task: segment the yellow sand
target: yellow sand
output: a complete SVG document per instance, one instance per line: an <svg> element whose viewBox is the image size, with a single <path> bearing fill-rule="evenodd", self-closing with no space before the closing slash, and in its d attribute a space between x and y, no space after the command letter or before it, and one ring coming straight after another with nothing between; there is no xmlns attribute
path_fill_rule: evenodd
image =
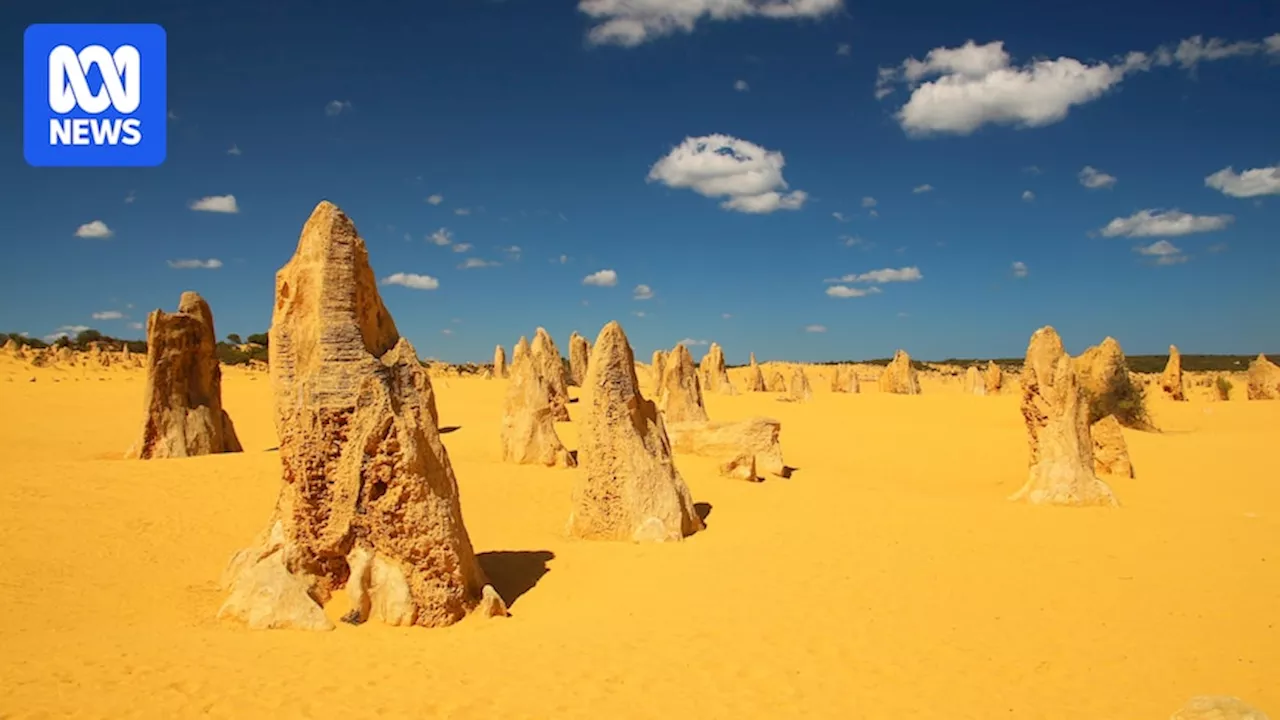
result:
<svg viewBox="0 0 1280 720"><path fill-rule="evenodd" d="M512 607L510 619L472 620L440 630L341 625L333 632L252 631L214 621L221 568L266 522L280 482L267 375L228 370L223 393L246 453L180 460L120 461L138 428L143 377L138 370L30 369L0 358L0 717L445 718L1059 718L1077 720L1164 719L1193 694L1229 693L1276 714L1280 704L1280 402L1153 403L1162 434L1126 432L1138 478L1112 481L1123 508L1109 511L1030 507L1004 501L1025 478L1026 443L1016 395L973 397L933 381L918 397L880 396L867 376L862 395L833 395L817 373L812 404L780 403L772 393L707 398L713 419L767 414L782 420L785 457L799 469L792 479L750 484L718 478L711 460L677 458L697 501L711 504L706 531L679 545L653 546L575 541L563 535L573 471L508 466L496 461L502 381L437 379L444 435L461 487L464 516L482 562ZM572 424L560 425L567 446L576 445Z"/></svg>

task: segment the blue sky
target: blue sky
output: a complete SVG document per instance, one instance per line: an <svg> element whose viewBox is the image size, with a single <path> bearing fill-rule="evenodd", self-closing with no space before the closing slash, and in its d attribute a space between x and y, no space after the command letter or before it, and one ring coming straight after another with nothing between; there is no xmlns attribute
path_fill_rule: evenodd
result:
<svg viewBox="0 0 1280 720"><path fill-rule="evenodd" d="M885 3L827 0L732 0L739 18L712 18L701 0L648 0L649 16L633 16L621 0L341 3L131 2L131 10L72 1L11 9L3 15L5 65L21 68L21 33L31 22L158 22L168 32L168 160L158 168L96 169L30 168L21 154L21 73L0 76L0 123L6 279L0 285L0 329L44 336L75 325L132 338L150 308L173 309L182 290L198 290L211 302L220 334L266 331L275 271L289 259L306 216L321 198L339 204L361 229L378 278L430 276L434 290L384 284L383 299L421 356L479 361L542 324L564 349L573 329L591 337L611 318L621 321L640 357L684 339L720 341L731 364L756 356L804 361L885 357L900 347L922 358L1020 356L1033 329L1054 324L1074 353L1113 334L1130 354L1163 352L1170 342L1191 353L1279 351L1280 249L1280 9L1257 2Z"/></svg>

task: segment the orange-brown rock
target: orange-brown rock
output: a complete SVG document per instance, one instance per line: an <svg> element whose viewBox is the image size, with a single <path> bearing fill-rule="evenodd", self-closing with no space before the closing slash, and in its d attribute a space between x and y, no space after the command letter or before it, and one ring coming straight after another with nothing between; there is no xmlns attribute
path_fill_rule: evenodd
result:
<svg viewBox="0 0 1280 720"><path fill-rule="evenodd" d="M787 399L797 402L809 402L812 398L812 390L807 376L802 367L797 365L793 370L788 389L789 394Z"/></svg>
<svg viewBox="0 0 1280 720"><path fill-rule="evenodd" d="M379 295L365 247L350 219L331 203L321 202L306 222L293 258L277 273L269 350L283 486L269 524L252 545L234 557L223 580L229 592L218 616L237 619L257 628L332 629L322 609L333 593L345 587L354 610L343 619L354 624L373 618L394 625L444 626L454 623L479 605L486 582L462 519L456 479L436 424L430 379L409 342L401 338Z"/></svg>
<svg viewBox="0 0 1280 720"><path fill-rule="evenodd" d="M520 464L539 464L547 466L574 467L576 463L558 436L545 380L537 371L530 355L512 366L503 406L503 414L500 430L501 455L504 461Z"/></svg>
<svg viewBox="0 0 1280 720"><path fill-rule="evenodd" d="M848 391L849 387L849 383L848 378L852 371L846 366L842 364L832 365L831 382L830 390L834 393L843 393Z"/></svg>
<svg viewBox="0 0 1280 720"><path fill-rule="evenodd" d="M1036 504L1082 506L1117 505L1111 488L1095 476L1092 439L1090 435L1087 402L1070 357L1066 354L1059 336L1052 327L1044 327L1035 332L1030 341L1022 373L1022 414L1027 427L1029 444L1029 479L1010 499Z"/></svg>
<svg viewBox="0 0 1280 720"><path fill-rule="evenodd" d="M779 477L788 477L790 472L783 460L779 439L781 427L781 422L769 418L756 417L740 421L714 421L671 423L666 426L673 450L678 453L689 454L713 459L726 463L744 455L752 456L755 469Z"/></svg>
<svg viewBox="0 0 1280 720"><path fill-rule="evenodd" d="M655 390L655 396L659 393L667 362L667 354L660 349L653 352L650 368Z"/></svg>
<svg viewBox="0 0 1280 720"><path fill-rule="evenodd" d="M736 389L731 382L728 376L723 352L718 343L712 342L707 353L703 357L699 365L703 390L712 393L732 395L736 394Z"/></svg>
<svg viewBox="0 0 1280 720"><path fill-rule="evenodd" d="M3 347L4 352L11 355L16 355L23 347L11 338L8 338Z"/></svg>
<svg viewBox="0 0 1280 720"><path fill-rule="evenodd" d="M1108 336L1098 345L1090 347L1072 361L1079 377L1080 385L1088 397L1095 398L1105 394L1121 384L1128 381L1128 373L1127 362L1121 347L1115 339Z"/></svg>
<svg viewBox="0 0 1280 720"><path fill-rule="evenodd" d="M567 405L569 401L567 377L563 358L549 333L544 328L538 327L529 352L537 371L542 377L549 395L553 416L556 421L570 421L570 416Z"/></svg>
<svg viewBox="0 0 1280 720"><path fill-rule="evenodd" d="M1165 368L1160 378L1160 385L1163 392L1169 399L1177 401L1186 401L1184 389L1181 359L1180 354L1176 346L1170 345L1169 350L1169 358Z"/></svg>
<svg viewBox="0 0 1280 720"><path fill-rule="evenodd" d="M1114 415L1108 415L1089 426L1092 441L1095 473L1099 475L1119 476L1125 478L1130 478L1134 476L1132 465L1121 425Z"/></svg>
<svg viewBox="0 0 1280 720"><path fill-rule="evenodd" d="M513 349L510 365L513 365L523 357L527 356L530 352L530 346L526 336L521 336Z"/></svg>
<svg viewBox="0 0 1280 720"><path fill-rule="evenodd" d="M699 373L695 367L688 349L679 343L671 352L660 383L657 389L658 405L666 424L693 421L705 421L709 419L706 411L699 378Z"/></svg>
<svg viewBox="0 0 1280 720"><path fill-rule="evenodd" d="M909 355L904 351L899 349L879 377L878 385L880 392L885 393L913 395L921 393L916 371L912 366Z"/></svg>
<svg viewBox="0 0 1280 720"><path fill-rule="evenodd" d="M745 386L747 392L764 392L766 387L763 375L753 352L750 355L750 362L747 370Z"/></svg>
<svg viewBox="0 0 1280 720"><path fill-rule="evenodd" d="M571 335L569 343L570 359L569 384L575 386L580 386L585 376L589 361L590 345L586 338L574 331Z"/></svg>
<svg viewBox="0 0 1280 720"><path fill-rule="evenodd" d="M983 377L985 392L988 395L996 395L1001 391L1003 384L1003 373L999 365L989 360Z"/></svg>
<svg viewBox="0 0 1280 720"><path fill-rule="evenodd" d="M509 376L509 371L506 360L506 354L503 346L499 345L495 347L492 373L492 377L496 379L505 378Z"/></svg>
<svg viewBox="0 0 1280 720"><path fill-rule="evenodd" d="M986 395L986 385L983 377L976 366L969 366L966 372L963 383L963 390L965 394L982 395Z"/></svg>
<svg viewBox="0 0 1280 720"><path fill-rule="evenodd" d="M126 453L126 457L143 459L185 457L230 452L240 452L242 448L229 415L223 408L221 393L221 369L216 354L216 338L211 310L206 302L195 292L185 292L181 297L177 313L167 313L158 309L149 314L147 325L147 370L144 394L144 417L139 437Z"/></svg>
<svg viewBox="0 0 1280 720"><path fill-rule="evenodd" d="M768 387L768 391L782 393L788 392L788 385L786 380L780 371L775 370L770 377Z"/></svg>
<svg viewBox="0 0 1280 720"><path fill-rule="evenodd" d="M568 530L572 536L587 539L661 542L679 540L703 528L702 520L695 512L689 490L673 462L670 443L657 406L640 395L636 376L633 352L619 323L611 322L604 327L594 343L583 391L584 410L579 437L579 474L573 491Z"/></svg>
<svg viewBox="0 0 1280 720"><path fill-rule="evenodd" d="M1247 368L1247 399L1252 400L1259 400L1280 399L1280 368L1269 360L1261 353Z"/></svg>

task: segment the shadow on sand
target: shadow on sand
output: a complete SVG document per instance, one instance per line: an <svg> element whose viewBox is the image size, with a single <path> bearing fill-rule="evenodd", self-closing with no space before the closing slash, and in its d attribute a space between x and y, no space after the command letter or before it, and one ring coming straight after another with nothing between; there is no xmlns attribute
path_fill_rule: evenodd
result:
<svg viewBox="0 0 1280 720"><path fill-rule="evenodd" d="M445 426L439 428L439 433L443 435L455 432L461 429L461 426Z"/></svg>
<svg viewBox="0 0 1280 720"><path fill-rule="evenodd" d="M705 502L695 502L693 508L695 512L705 525L707 520L713 508L712 504Z"/></svg>
<svg viewBox="0 0 1280 720"><path fill-rule="evenodd" d="M492 585L509 608L513 606L517 599L534 587L537 583L549 570L547 563L555 557L553 552L545 550L539 551L493 551L478 553L477 559Z"/></svg>

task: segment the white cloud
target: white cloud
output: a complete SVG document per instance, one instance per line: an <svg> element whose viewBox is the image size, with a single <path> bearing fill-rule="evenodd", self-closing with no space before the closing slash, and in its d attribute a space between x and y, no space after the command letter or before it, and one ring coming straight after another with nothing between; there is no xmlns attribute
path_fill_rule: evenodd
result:
<svg viewBox="0 0 1280 720"><path fill-rule="evenodd" d="M706 197L727 197L721 204L721 208L748 213L770 213L780 209L799 210L809 196L801 189L783 193L790 188L781 174L785 163L782 153L768 150L751 142L718 133L707 136L687 138L651 167L646 181L658 181L672 188L689 188Z"/></svg>
<svg viewBox="0 0 1280 720"><path fill-rule="evenodd" d="M895 282L909 282L921 280L923 276L918 267L912 266L911 267L879 269L860 274L848 274L838 278L827 279L823 282L832 283L857 283L862 282L876 284Z"/></svg>
<svg viewBox="0 0 1280 720"><path fill-rule="evenodd" d="M647 300L654 297L654 293L650 286L643 284L638 284L633 291L633 299L638 300Z"/></svg>
<svg viewBox="0 0 1280 720"><path fill-rule="evenodd" d="M828 296L836 298L848 298L863 297L868 295L881 293L881 291L878 287L874 286L866 288L855 288L842 285L834 285L827 288L825 292Z"/></svg>
<svg viewBox="0 0 1280 720"><path fill-rule="evenodd" d="M175 121L179 119L179 115L171 109L166 112L167 119L171 121Z"/></svg>
<svg viewBox="0 0 1280 720"><path fill-rule="evenodd" d="M1142 255L1152 257L1157 265L1171 265L1186 262L1187 258L1180 249L1167 240L1159 240L1149 245L1135 247L1134 251Z"/></svg>
<svg viewBox="0 0 1280 720"><path fill-rule="evenodd" d="M685 338L676 343L687 347L698 346L705 346L709 344L709 341L690 338Z"/></svg>
<svg viewBox="0 0 1280 720"><path fill-rule="evenodd" d="M239 156L242 155L242 151L239 149L237 144L233 143L231 147L227 150L227 154L235 156Z"/></svg>
<svg viewBox="0 0 1280 720"><path fill-rule="evenodd" d="M499 263L495 261L488 261L480 258L472 257L466 259L463 263L459 265L459 269L470 269L497 266Z"/></svg>
<svg viewBox="0 0 1280 720"><path fill-rule="evenodd" d="M1037 176L1043 173L1042 169L1035 165L1030 165L1023 168L1023 172L1033 176Z"/></svg>
<svg viewBox="0 0 1280 720"><path fill-rule="evenodd" d="M836 48L836 55L847 56L851 54L851 50L852 48L851 44L845 43L839 43Z"/></svg>
<svg viewBox="0 0 1280 720"><path fill-rule="evenodd" d="M500 251L507 255L508 260L515 262L521 260L522 248L517 245L511 245L509 246L499 248Z"/></svg>
<svg viewBox="0 0 1280 720"><path fill-rule="evenodd" d="M336 116L344 112L351 110L352 106L351 102L347 101L331 100L325 107L325 114L329 116Z"/></svg>
<svg viewBox="0 0 1280 720"><path fill-rule="evenodd" d="M867 196L862 198L861 203L862 208L872 208L877 206L878 202L874 197Z"/></svg>
<svg viewBox="0 0 1280 720"><path fill-rule="evenodd" d="M1011 268L1014 277L1019 278L1025 278L1029 272L1028 266L1023 261L1016 261L1012 263Z"/></svg>
<svg viewBox="0 0 1280 720"><path fill-rule="evenodd" d="M1196 216L1176 210L1160 210L1144 209L1126 218L1115 218L1099 232L1105 237L1175 237L1196 233L1222 230L1234 220L1233 215L1208 215Z"/></svg>
<svg viewBox="0 0 1280 720"><path fill-rule="evenodd" d="M577 9L595 21L588 34L588 43L634 47L654 39L682 32L690 34L699 21L726 21L752 17L780 20L787 19L817 18L839 11L843 6L843 0L641 0L580 0Z"/></svg>
<svg viewBox="0 0 1280 720"><path fill-rule="evenodd" d="M915 194L918 194L930 192L934 189L932 185L926 183L922 185L916 187L911 191Z"/></svg>
<svg viewBox="0 0 1280 720"><path fill-rule="evenodd" d="M828 330L825 326L818 324L811 324L804 327L805 332L812 333L824 333Z"/></svg>
<svg viewBox="0 0 1280 720"><path fill-rule="evenodd" d="M426 240L438 246L449 246L453 241L453 234L446 228L442 227L431 234Z"/></svg>
<svg viewBox="0 0 1280 720"><path fill-rule="evenodd" d="M144 328L144 324L141 322L132 322L128 324L129 328L136 330L140 330Z"/></svg>
<svg viewBox="0 0 1280 720"><path fill-rule="evenodd" d="M440 331L440 333L446 335L452 335L454 331L449 328L445 328Z"/></svg>
<svg viewBox="0 0 1280 720"><path fill-rule="evenodd" d="M846 222L846 217L840 212L833 212L831 216L839 222Z"/></svg>
<svg viewBox="0 0 1280 720"><path fill-rule="evenodd" d="M870 209L868 215L873 218L878 218L879 214L877 210L874 209Z"/></svg>
<svg viewBox="0 0 1280 720"><path fill-rule="evenodd" d="M1192 70L1201 62L1215 61L1233 57L1250 55L1265 51L1276 52L1270 49L1274 36L1267 38L1262 42L1242 41L1230 43L1220 38L1211 38L1206 42L1200 34L1180 41L1174 49L1164 45L1156 50L1154 60L1157 65L1170 65L1176 63L1183 69Z"/></svg>
<svg viewBox="0 0 1280 720"><path fill-rule="evenodd" d="M436 290L439 286L439 280L431 276L403 272L399 273L395 273L382 279L381 284L386 285L398 285L413 289L424 290Z"/></svg>
<svg viewBox="0 0 1280 720"><path fill-rule="evenodd" d="M571 258L565 254L561 254L558 259L559 264L567 264Z"/></svg>
<svg viewBox="0 0 1280 720"><path fill-rule="evenodd" d="M135 202L136 198L136 191L130 190L124 199L124 203L131 204Z"/></svg>
<svg viewBox="0 0 1280 720"><path fill-rule="evenodd" d="M1022 200L1028 202L1034 201L1035 197L1035 193L1030 190L1026 190L1022 193L1021 198Z"/></svg>
<svg viewBox="0 0 1280 720"><path fill-rule="evenodd" d="M633 315L640 318L646 317L646 313L643 311L633 311L632 314Z"/></svg>
<svg viewBox="0 0 1280 720"><path fill-rule="evenodd" d="M454 210L454 214L460 216L467 216L471 214L471 209L461 207Z"/></svg>
<svg viewBox="0 0 1280 720"><path fill-rule="evenodd" d="M738 79L734 84L734 89L739 92L747 92L750 88L748 83L744 80Z"/></svg>
<svg viewBox="0 0 1280 720"><path fill-rule="evenodd" d="M617 273L611 269L602 269L585 277L582 282L585 285L589 285L603 287L611 287L617 285Z"/></svg>
<svg viewBox="0 0 1280 720"><path fill-rule="evenodd" d="M732 314L728 313L722 313L722 319L730 319L733 317Z"/></svg>
<svg viewBox="0 0 1280 720"><path fill-rule="evenodd" d="M1246 198L1267 195L1280 195L1280 165L1270 167L1256 168L1237 173L1230 166L1214 173L1205 178L1205 185L1231 197ZM1280 34L1273 37L1280 38Z"/></svg>
<svg viewBox="0 0 1280 720"><path fill-rule="evenodd" d="M1268 54L1280 55L1280 33L1276 33L1264 39L1264 44Z"/></svg>
<svg viewBox="0 0 1280 720"><path fill-rule="evenodd" d="M166 261L169 267L175 269L220 269L224 264L218 259L212 258L207 260L193 259L188 259L172 260Z"/></svg>
<svg viewBox="0 0 1280 720"><path fill-rule="evenodd" d="M220 196L207 196L189 203L189 208L196 211L234 214L239 212L238 205L236 199L232 194Z"/></svg>
<svg viewBox="0 0 1280 720"><path fill-rule="evenodd" d="M118 320L124 317L123 313L116 311L102 311L92 313L92 318L96 320Z"/></svg>
<svg viewBox="0 0 1280 720"><path fill-rule="evenodd" d="M90 239L103 239L112 237L114 233L103 221L95 220L79 226L75 233L75 237Z"/></svg>
<svg viewBox="0 0 1280 720"><path fill-rule="evenodd" d="M840 237L844 246L851 247L864 244L864 240L857 236L844 235Z"/></svg>
<svg viewBox="0 0 1280 720"><path fill-rule="evenodd" d="M1078 174L1078 179L1081 185L1089 189L1110 188L1116 184L1117 178L1104 172L1098 170L1091 166L1085 166Z"/></svg>
<svg viewBox="0 0 1280 720"><path fill-rule="evenodd" d="M429 204L436 206L442 203L444 199L442 195L438 194L434 194L427 197L425 201Z"/></svg>
<svg viewBox="0 0 1280 720"><path fill-rule="evenodd" d="M472 249L473 245L469 243L458 243L453 246L453 251L459 253L463 253L467 252Z"/></svg>

